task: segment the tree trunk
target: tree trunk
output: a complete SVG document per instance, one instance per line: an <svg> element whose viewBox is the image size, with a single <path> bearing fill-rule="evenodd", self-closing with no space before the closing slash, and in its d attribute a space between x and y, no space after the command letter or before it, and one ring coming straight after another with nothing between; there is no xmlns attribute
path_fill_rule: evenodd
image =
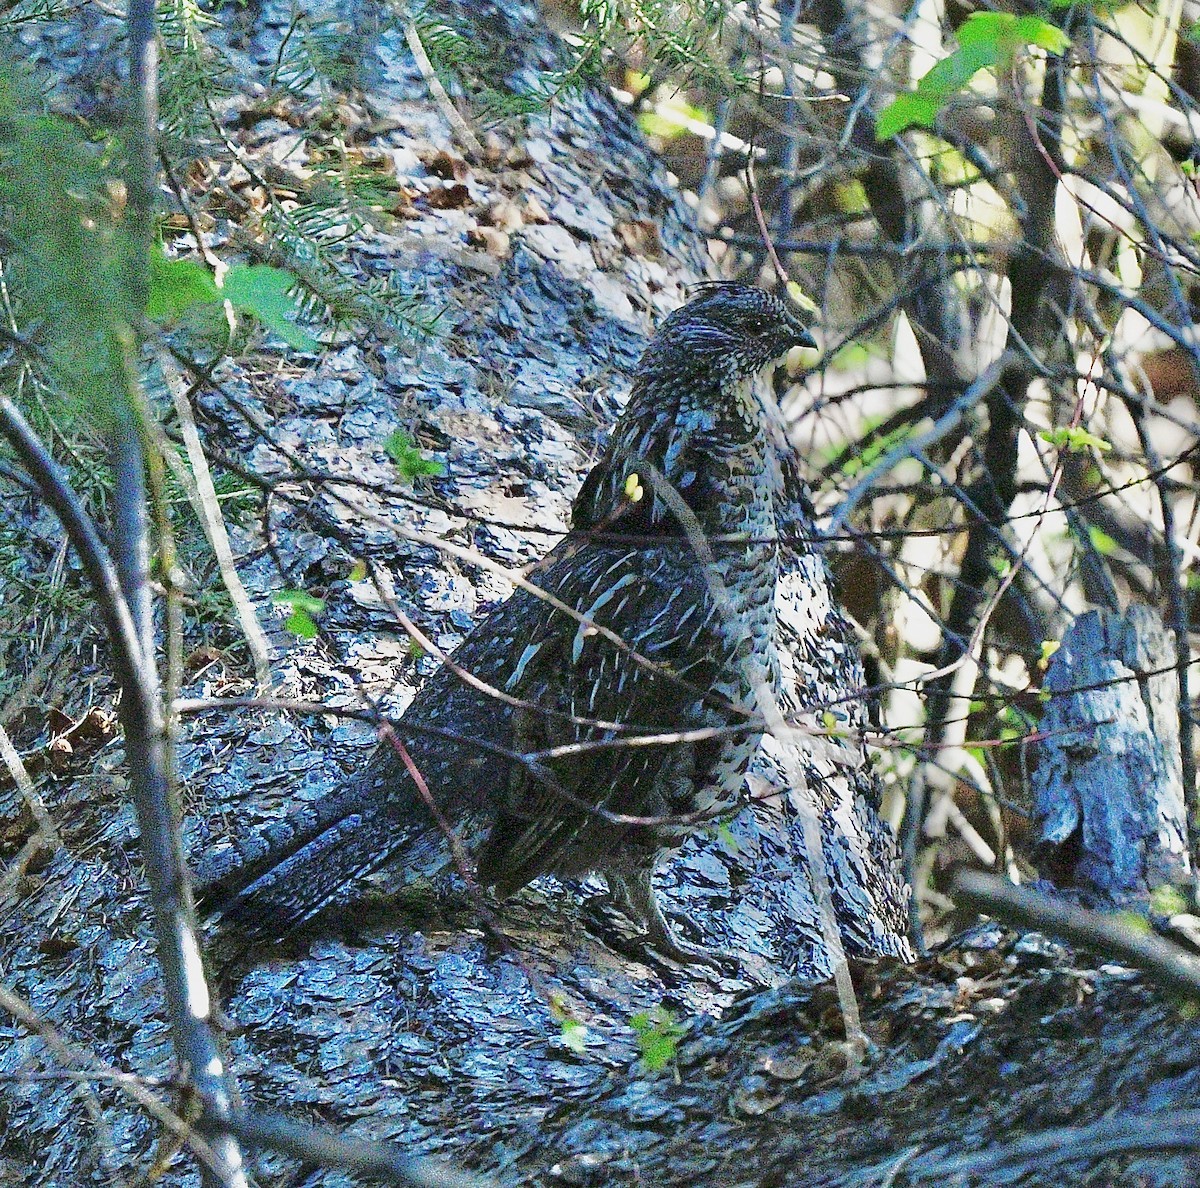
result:
<svg viewBox="0 0 1200 1188"><path fill-rule="evenodd" d="M363 277L391 276L446 311L439 336L416 344L350 334L304 371L225 366L197 409L215 468L242 467L276 483L268 521L244 520L235 537L240 574L276 649L275 678L283 694L355 704L347 684L357 679L398 713L427 671L367 584L348 581L356 557L368 557L390 573L397 599L441 647L450 649L482 609L509 592L504 579L392 534L390 525L471 546L510 567L541 557L563 529L571 497L622 404L631 370L657 318L684 300L686 284L707 275L703 242L625 110L594 91L560 97L549 112L489 135L483 160L465 160L397 28L362 43L359 98L345 101L364 131L362 150L391 155L412 202L407 218L369 229L357 253ZM751 982L647 958L597 900L599 884L563 887L545 879L504 906L499 920L517 956L489 952L469 906L440 903L402 919L363 915L342 935L285 946L270 964L221 971L232 1062L247 1100L296 1115L336 1122L438 1151L470 1143L494 1169L516 1154L517 1129L602 1088L639 1050L634 1017L665 1004L683 1015L719 1009ZM848 626L839 614L797 482L783 634L799 702L831 736L794 744L807 787L788 788L779 745L765 750L750 779L761 800L725 829L696 836L661 874L664 901L687 910L715 946L737 950L758 984L828 975L831 962L812 898L798 810L807 797L818 808L835 908L849 952L910 958L904 886L861 740L863 677ZM120 1068L162 1078L171 1074L130 812L112 781L86 779L60 850L7 921L0 966L48 1022ZM365 763L374 737L368 727L244 712L187 722L179 753L189 811L185 829L193 864L272 833L299 806L319 800ZM111 1136L91 1135L68 1083L36 1079L10 1098L0 1153L20 1175L46 1183L85 1183L101 1151L125 1168L150 1161L158 1128L119 1095L103 1095ZM451 13L513 78L557 52L528 7L461 4ZM324 595L323 622L346 662L286 632L270 596L291 587ZM447 478L402 489L381 445L398 426L446 465ZM255 61L274 62L288 21L272 8L226 14ZM256 128L249 160L266 170L275 145L248 98L227 101L227 126ZM22 1038L0 1050L0 1075L18 1076L54 1067L37 1042ZM244 684L212 668L185 696ZM309 144L291 145L289 153L280 169L303 168ZM275 1182L281 1161L264 1158L263 1183Z"/></svg>

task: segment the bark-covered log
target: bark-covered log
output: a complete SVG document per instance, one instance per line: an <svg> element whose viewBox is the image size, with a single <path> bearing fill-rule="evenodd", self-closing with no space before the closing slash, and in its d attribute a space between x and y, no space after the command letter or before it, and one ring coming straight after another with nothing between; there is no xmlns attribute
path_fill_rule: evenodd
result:
<svg viewBox="0 0 1200 1188"><path fill-rule="evenodd" d="M1122 615L1096 609L1077 618L1049 662L1044 689L1049 698L1041 723L1033 790L1038 839L1046 871L1058 884L1075 884L1089 894L1109 901L1145 896L1161 884L1185 882L1189 865L1179 746L1179 715L1175 641L1153 608L1134 604Z"/></svg>
<svg viewBox="0 0 1200 1188"><path fill-rule="evenodd" d="M525 963L490 955L462 905L401 922L363 920L353 934L296 945L224 982L233 1066L250 1103L466 1159L507 1183L761 1185L997 1184L1194 1184L1200 1169L1164 1116L1200 1094L1200 1049L1193 1021L1135 975L1042 938L985 925L921 965L858 971L865 1028L872 1041L862 1076L847 1079L836 999L827 986L791 983L740 998L722 1019L694 1018L661 1073L640 1064L632 1014L662 1003L679 1017L719 1003L738 987L622 957L613 924L584 901L594 890L544 885L520 895L501 916ZM680 282L703 271L698 242L628 119L601 96L567 101L466 177L464 208L426 203L456 151L397 30L376 37L363 5L351 11L360 38L365 146L392 155L415 197L412 221L372 232L359 248L363 272L421 283L450 310L451 333L418 349L349 337L307 372L227 368L205 402L209 446L265 473L287 473L286 444L307 464L381 486L340 489L383 518L379 526L304 475L272 501L271 543L290 571L287 584L325 590L328 624L357 674L397 711L423 674L370 588L353 582L333 528L388 566L403 604L446 647L505 586L394 538L388 522L469 541L511 564L543 553L607 424L652 317L681 301ZM0 937L0 975L66 1038L138 1077L169 1077L172 1065L119 754L102 753L93 770L45 790L67 847L24 884ZM335 786L368 756L374 736L360 725L244 714L190 724L182 747L193 855L265 829ZM157 1129L108 1075L95 1076L96 1129L48 1043L7 1020L0 1028L0 1181L72 1187L149 1169ZM757 951L763 978L825 969L783 800L770 816L738 822L737 853L699 838L663 879L716 941ZM858 748L833 738L804 754L805 777L846 860L832 863L846 941L860 951L904 951L886 837L871 809L874 787ZM797 566L811 590L796 631L797 678L817 707L861 681L851 644L812 552ZM353 701L346 675L320 646L300 646L272 620L286 692ZM447 461L452 474L437 486L401 492L377 444L398 423ZM268 3L227 13L247 66L274 63L291 11ZM529 10L464 4L501 55L552 52ZM246 581L262 612L280 579L251 521L238 539ZM526 212L501 256L468 241L482 211L505 201ZM87 40L66 30L52 60L99 69L107 17L92 8ZM267 1155L256 1164L259 1184L348 1183ZM1145 1148L1113 1157L1095 1133L1126 1118L1150 1122ZM1080 1142L1033 1160L1015 1143L1057 1126L1088 1127ZM230 129L257 129L256 154L294 131L260 111L243 121L231 104ZM5 788L4 858L29 836ZM188 693L248 690L218 663ZM988 1153L993 1170L955 1181L946 1160ZM258 412L275 446L239 420L226 394ZM283 500L283 493L306 500L317 525ZM161 1182L191 1182L181 1159ZM1169 1138L1171 1152L1154 1150L1154 1130ZM562 1030L563 1012L587 1027Z"/></svg>
<svg viewBox="0 0 1200 1188"><path fill-rule="evenodd" d="M276 648L276 678L283 693L354 705L352 678L400 712L432 662L416 658L370 584L350 579L356 556L368 555L390 573L397 599L443 649L452 646L483 608L508 594L506 581L391 532L425 532L515 566L540 557L561 532L570 498L621 404L631 369L655 319L683 301L685 284L705 275L703 244L627 113L598 93L560 98L549 113L493 135L485 161L463 161L402 33L362 5L359 87L346 101L367 151L389 155L413 199L406 221L370 227L356 247L363 278L388 276L446 310L441 334L420 344L349 334L302 371L225 366L201 397L200 417L215 466L240 466L277 482L268 523L246 518L235 532L241 575ZM638 1051L633 1016L665 1004L683 1015L720 1007L747 982L646 961L616 919L597 905L598 885L564 888L546 880L508 903L499 918L520 957L497 957L482 940L470 905L443 902L404 918L363 914L337 935L286 946L259 965L222 971L233 1066L248 1102L434 1150L459 1150L469 1134L475 1163L503 1169L549 1112L603 1088ZM758 982L826 975L830 960L812 900L796 805L807 796L817 805L843 941L853 954L910 957L903 884L857 729L865 724L861 671L797 489L786 640L798 701L823 728L827 708L846 735L796 745L806 788L787 788L779 750L765 753L754 775L760 803L720 832L695 838L661 875L663 898L686 908L715 946L737 949ZM121 1070L167 1079L172 1069L130 810L121 795L120 756L106 753L100 768L56 793L51 807L68 841L16 904L0 944L2 976L53 1026ZM194 862L276 827L297 806L319 799L367 762L374 734L362 725L243 713L188 723L179 751L189 809L185 828ZM103 1166L147 1167L158 1129L108 1081L98 1088L106 1130L95 1135L46 1048L19 1028L0 1052L0 1076L35 1079L1 1088L6 1113L0 1155L21 1179L62 1185L104 1180ZM452 11L515 80L556 53L529 7L461 4ZM249 128L247 165L305 171L309 149L285 121L254 110L249 85L221 109L231 136ZM292 18L286 5L231 12L230 50L249 71L273 66ZM346 662L285 632L270 595L290 586L323 593L329 606L323 620ZM380 446L398 426L447 465L446 479L405 488ZM236 670L216 668L186 694L245 689ZM91 62L119 29L102 21L88 31ZM263 1156L261 1183L286 1182L287 1160ZM77 30L61 26L63 61L80 51ZM235 251L231 227L216 229L217 252ZM16 793L4 791L3 812L15 818Z"/></svg>

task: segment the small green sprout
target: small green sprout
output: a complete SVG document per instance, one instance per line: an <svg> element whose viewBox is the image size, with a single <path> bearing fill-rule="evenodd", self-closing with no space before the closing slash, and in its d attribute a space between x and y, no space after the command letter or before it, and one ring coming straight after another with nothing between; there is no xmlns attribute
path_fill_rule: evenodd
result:
<svg viewBox="0 0 1200 1188"><path fill-rule="evenodd" d="M1039 437L1060 450L1064 449L1070 452L1078 452L1090 449L1095 449L1101 452L1109 452L1113 444L1081 427L1070 426L1039 431Z"/></svg>
<svg viewBox="0 0 1200 1188"><path fill-rule="evenodd" d="M444 476L446 472L442 463L424 455L411 436L401 429L397 429L387 438L382 447L395 463L402 477L408 481L427 476L438 477Z"/></svg>
<svg viewBox="0 0 1200 1188"><path fill-rule="evenodd" d="M325 602L303 591L297 590L286 590L273 595L272 602L276 605L288 608L290 613L284 624L285 628L302 639L312 639L318 634L315 620L325 609Z"/></svg>
<svg viewBox="0 0 1200 1188"><path fill-rule="evenodd" d="M686 1028L678 1022L668 1009L660 1005L647 1012L638 1012L631 1017L630 1024L635 1032L642 1066L646 1071L653 1072L661 1070L675 1057L679 1041L686 1032Z"/></svg>

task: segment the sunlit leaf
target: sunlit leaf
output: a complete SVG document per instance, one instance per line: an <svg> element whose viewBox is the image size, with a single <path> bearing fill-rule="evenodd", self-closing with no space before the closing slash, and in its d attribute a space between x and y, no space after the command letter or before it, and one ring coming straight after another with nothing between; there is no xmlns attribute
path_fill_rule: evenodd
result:
<svg viewBox="0 0 1200 1188"><path fill-rule="evenodd" d="M302 639L312 639L318 634L315 620L325 609L325 602L301 590L285 590L272 595L272 602L276 605L288 608L291 612L284 624L285 628Z"/></svg>
<svg viewBox="0 0 1200 1188"><path fill-rule="evenodd" d="M1084 428L1076 426L1068 426L1039 432L1039 437L1059 449L1065 449L1070 452L1076 452L1093 449L1105 452L1112 450L1112 443L1093 434Z"/></svg>
<svg viewBox="0 0 1200 1188"><path fill-rule="evenodd" d="M383 444L383 449L396 464L402 477L409 481L419 477L427 476L440 477L446 474L444 465L435 459L427 458L408 434L402 430L396 429Z"/></svg>
<svg viewBox="0 0 1200 1188"><path fill-rule="evenodd" d="M156 321L173 320L197 304L219 304L221 297L211 273L202 263L193 259L170 259L158 244L151 248L150 271L150 287L146 310L147 316Z"/></svg>
<svg viewBox="0 0 1200 1188"><path fill-rule="evenodd" d="M1119 550L1115 539L1094 525L1089 525L1088 530L1089 538L1093 548L1103 556L1112 556Z"/></svg>
<svg viewBox="0 0 1200 1188"><path fill-rule="evenodd" d="M290 346L296 349L313 351L320 348L320 343L292 320L300 314L298 301L292 293L297 280L286 271L265 265L250 265L231 267L225 275L221 293L236 309L250 313Z"/></svg>
<svg viewBox="0 0 1200 1188"><path fill-rule="evenodd" d="M1054 55L1063 54L1070 45L1070 38L1064 30L1033 15L1027 15L1016 19L1010 38L1018 45L1031 45L1041 48Z"/></svg>
<svg viewBox="0 0 1200 1188"><path fill-rule="evenodd" d="M1006 68L1018 50L1032 45L1053 54L1062 53L1069 45L1069 38L1061 29L1035 16L1018 17L1007 13L978 12L972 14L958 30L959 48L935 65L922 77L914 91L899 95L878 114L875 137L881 142L911 127L934 128L937 117L951 97L965 89L982 69Z"/></svg>

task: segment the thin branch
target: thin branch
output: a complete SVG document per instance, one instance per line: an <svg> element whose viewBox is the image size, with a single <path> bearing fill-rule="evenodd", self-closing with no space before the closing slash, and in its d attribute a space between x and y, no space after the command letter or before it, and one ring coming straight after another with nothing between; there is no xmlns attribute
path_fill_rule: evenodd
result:
<svg viewBox="0 0 1200 1188"><path fill-rule="evenodd" d="M102 1061L93 1053L69 1042L25 1000L5 985L0 985L0 1006L30 1032L39 1036L65 1072L82 1070L113 1083L152 1117L189 1146L202 1165L215 1172L223 1166L216 1153L191 1126L147 1089L140 1079L118 1070ZM106 1135L108 1130L99 1101L87 1085L84 1077L75 1082L99 1135ZM115 1145L110 1140L104 1146L111 1150Z"/></svg>
<svg viewBox="0 0 1200 1188"><path fill-rule="evenodd" d="M0 757L7 768L34 820L43 843L47 848L54 849L62 845L62 840L28 772L7 731L0 724Z"/></svg>
<svg viewBox="0 0 1200 1188"><path fill-rule="evenodd" d="M187 451L190 472L171 449L161 448L161 455L184 487L202 525L217 562L222 581L232 601L237 618L251 655L258 687L263 690L270 686L270 646L256 615L253 606L237 572L230 543L206 457L187 394L172 384L175 407Z"/></svg>
<svg viewBox="0 0 1200 1188"><path fill-rule="evenodd" d="M128 51L129 56L128 159L125 178L128 194L129 213L125 222L130 234L126 262L126 279L131 314L139 318L145 309L149 293L149 262L155 232L156 166L158 51L155 6L152 0L129 0L127 12Z"/></svg>
<svg viewBox="0 0 1200 1188"><path fill-rule="evenodd" d="M477 162L482 161L485 155L484 148L469 125L454 105L425 50L417 25L405 0L395 0L409 48L431 96L462 146L468 151Z"/></svg>
<svg viewBox="0 0 1200 1188"><path fill-rule="evenodd" d="M843 499L830 521L829 531L834 537L841 533L850 516L861 501L882 476L888 473L902 460L944 439L960 424L967 411L989 396L1004 377L1009 361L1007 356L1003 356L987 368L950 406L927 432L909 437L887 452L881 459L866 470Z"/></svg>
<svg viewBox="0 0 1200 1188"><path fill-rule="evenodd" d="M861 257L869 260L907 258L930 256L941 258L966 256L973 259L980 256L989 257L998 251L996 245L978 241L913 242L891 243L886 241L872 242L860 242L839 237L827 240L802 239L775 237L772 242L778 251L808 255ZM747 247L762 247L761 234L721 230L716 236L720 241Z"/></svg>
<svg viewBox="0 0 1200 1188"><path fill-rule="evenodd" d="M1200 1000L1200 961L1185 950L1149 932L1135 929L1119 918L1052 898L993 875L963 870L957 875L953 890L956 899L980 912L1011 926L1044 932L1142 970L1163 988L1191 999Z"/></svg>
<svg viewBox="0 0 1200 1188"><path fill-rule="evenodd" d="M189 1067L198 1091L217 1119L231 1104L224 1063L212 1024L211 994L204 978L198 937L188 899L177 823L171 808L169 782L163 765L164 747L156 682L148 687L144 680L147 666L139 633L121 590L117 572L94 527L64 475L9 398L0 396L0 429L58 517L89 578L109 634L113 667L122 691L120 714L157 930L168 1008L181 1061ZM246 1183L236 1142L222 1140L219 1129L208 1136L222 1173L213 1181L236 1188Z"/></svg>
<svg viewBox="0 0 1200 1188"><path fill-rule="evenodd" d="M944 1184L966 1177L1006 1171L1005 1182L1024 1171L1048 1173L1053 1167L1084 1162L1095 1162L1118 1154L1200 1151L1200 1111L1154 1111L1140 1116L1108 1117L1090 1126L1055 1128L976 1154L912 1163L905 1172L911 1181Z"/></svg>
<svg viewBox="0 0 1200 1188"><path fill-rule="evenodd" d="M457 1169L433 1159L405 1154L392 1144L360 1138L338 1136L301 1125L285 1117L252 1111L235 1113L229 1120L229 1129L247 1146L273 1149L313 1164L365 1174L381 1175L396 1183L422 1188L494 1188L495 1181L487 1177Z"/></svg>
<svg viewBox="0 0 1200 1188"><path fill-rule="evenodd" d="M43 498L54 512L76 552L97 600L106 630L114 647L113 661L121 685L136 683L141 664L141 646L111 558L95 526L70 486L70 482L8 396L0 395L0 431L12 447Z"/></svg>

